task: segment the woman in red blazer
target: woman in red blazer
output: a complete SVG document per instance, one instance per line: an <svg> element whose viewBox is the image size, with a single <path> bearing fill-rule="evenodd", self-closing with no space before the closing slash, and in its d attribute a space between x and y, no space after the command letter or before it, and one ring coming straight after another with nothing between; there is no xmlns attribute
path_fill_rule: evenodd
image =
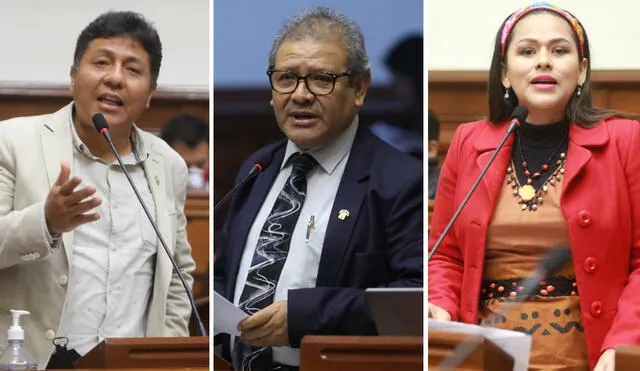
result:
<svg viewBox="0 0 640 371"><path fill-rule="evenodd" d="M512 111L520 104L528 108L527 120L508 139L428 265L429 315L437 319L488 325L530 333L533 339L530 368L534 369L613 370L614 347L623 344L640 344L640 153L640 124L615 111L593 108L591 99L589 42L581 24L571 13L546 3L539 3L516 11L507 18L498 31L489 79L489 120L463 124L456 131L441 171L429 239L430 250L504 135ZM550 246L564 242L571 247L571 263L555 276L541 283L537 292L512 311L505 311L504 303L519 294L521 280L537 265Z"/></svg>

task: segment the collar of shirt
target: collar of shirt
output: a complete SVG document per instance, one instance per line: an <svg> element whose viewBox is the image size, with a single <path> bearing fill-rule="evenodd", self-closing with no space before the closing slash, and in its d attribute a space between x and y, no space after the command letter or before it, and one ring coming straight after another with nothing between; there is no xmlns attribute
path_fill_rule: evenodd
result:
<svg viewBox="0 0 640 371"><path fill-rule="evenodd" d="M307 151L318 163L326 173L331 174L335 170L339 163L349 152L352 146L357 131L359 120L357 114L349 127L332 142L327 145L313 148ZM284 157L280 170L284 169L287 164L290 157L297 152L305 152L290 140L288 140Z"/></svg>
<svg viewBox="0 0 640 371"><path fill-rule="evenodd" d="M145 161L149 154L148 148L144 142L140 133L140 129L134 124L131 131L131 135L130 139L132 143L133 152L133 156L123 156L122 159L124 164L129 165L133 165L140 164ZM70 130L72 134L72 141L74 149L80 153L94 160L104 162L103 160L93 155L88 148L79 137L74 126L72 115L70 115L69 120Z"/></svg>

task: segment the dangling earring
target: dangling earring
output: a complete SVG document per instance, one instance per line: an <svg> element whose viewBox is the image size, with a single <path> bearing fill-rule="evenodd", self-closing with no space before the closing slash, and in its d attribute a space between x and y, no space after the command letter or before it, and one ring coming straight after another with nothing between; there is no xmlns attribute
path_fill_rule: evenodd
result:
<svg viewBox="0 0 640 371"><path fill-rule="evenodd" d="M509 92L509 88L506 88L504 96L504 100L507 101L509 100L510 96Z"/></svg>
<svg viewBox="0 0 640 371"><path fill-rule="evenodd" d="M581 96L581 90L582 86L580 85L579 84L576 92L577 97L578 96Z"/></svg>

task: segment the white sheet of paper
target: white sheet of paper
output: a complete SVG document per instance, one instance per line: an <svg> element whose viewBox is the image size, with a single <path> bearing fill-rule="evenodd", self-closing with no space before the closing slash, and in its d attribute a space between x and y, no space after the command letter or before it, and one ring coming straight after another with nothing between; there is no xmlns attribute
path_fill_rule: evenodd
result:
<svg viewBox="0 0 640 371"><path fill-rule="evenodd" d="M443 321L432 319L428 319L428 329L470 334L479 334L492 341L499 347L514 358L514 371L527 371L528 366L532 339L530 335L519 332L493 328L457 322Z"/></svg>
<svg viewBox="0 0 640 371"><path fill-rule="evenodd" d="M248 314L240 309L216 292L214 290L214 335L221 333L227 333L233 336L239 336L240 332L236 329L239 322L248 317Z"/></svg>

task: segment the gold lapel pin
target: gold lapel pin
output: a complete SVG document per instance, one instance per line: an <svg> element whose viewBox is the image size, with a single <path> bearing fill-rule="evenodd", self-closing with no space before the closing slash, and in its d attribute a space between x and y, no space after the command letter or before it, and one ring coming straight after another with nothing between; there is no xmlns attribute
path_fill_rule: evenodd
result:
<svg viewBox="0 0 640 371"><path fill-rule="evenodd" d="M344 209L343 209L338 212L338 219L340 220L344 220L349 217L350 214L348 210Z"/></svg>

